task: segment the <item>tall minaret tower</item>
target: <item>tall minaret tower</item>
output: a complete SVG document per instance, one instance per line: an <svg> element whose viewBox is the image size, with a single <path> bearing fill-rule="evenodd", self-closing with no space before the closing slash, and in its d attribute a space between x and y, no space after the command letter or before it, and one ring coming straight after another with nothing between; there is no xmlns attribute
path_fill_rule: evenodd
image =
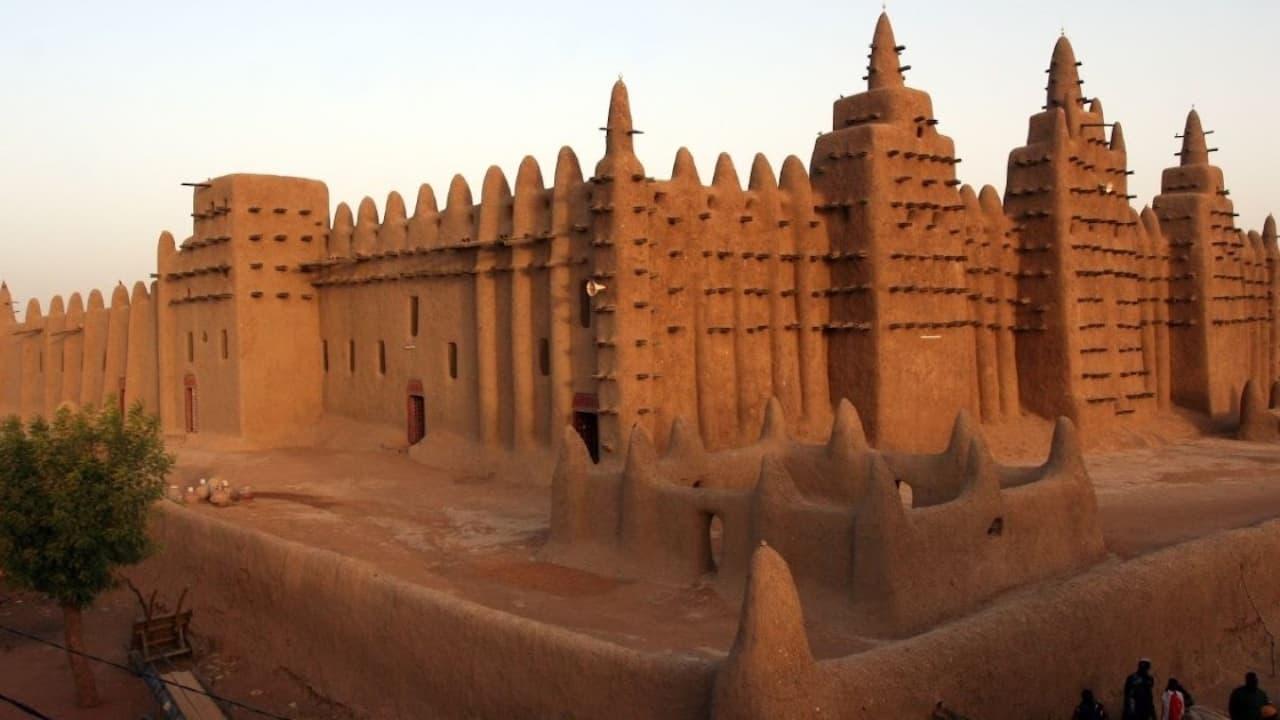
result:
<svg viewBox="0 0 1280 720"><path fill-rule="evenodd" d="M810 165L816 205L826 226L832 252L824 259L830 266L829 364L833 399L848 398L859 408L877 445L901 450L926 451L943 447L956 411L977 412L977 382L973 312L966 288L965 206L959 193L953 140L939 133L930 97L922 91L906 87L897 44L887 15L880 15L870 49L866 91L835 102L832 131L818 137Z"/></svg>
<svg viewBox="0 0 1280 720"><path fill-rule="evenodd" d="M592 215L594 279L605 288L592 297L592 323L596 337L598 394L600 407L599 442L602 463L625 457L625 446L633 426L638 424L652 434L652 388L654 371L651 293L649 224L652 202L643 167L634 152L632 119L627 88L620 78L613 86L606 128L606 151L590 181L592 185L589 204Z"/></svg>
<svg viewBox="0 0 1280 720"><path fill-rule="evenodd" d="M1248 275L1256 260L1241 230L1234 223L1235 212L1225 184L1223 171L1210 163L1207 139L1199 113L1193 109L1186 118L1178 164L1162 171L1161 193L1153 200L1162 231L1171 243L1171 359L1173 399L1179 404L1221 418L1231 415L1246 380L1256 376L1268 388L1270 372L1256 366L1246 348L1257 343L1252 336L1264 313L1251 310L1251 296L1265 293L1266 287L1256 286Z"/></svg>

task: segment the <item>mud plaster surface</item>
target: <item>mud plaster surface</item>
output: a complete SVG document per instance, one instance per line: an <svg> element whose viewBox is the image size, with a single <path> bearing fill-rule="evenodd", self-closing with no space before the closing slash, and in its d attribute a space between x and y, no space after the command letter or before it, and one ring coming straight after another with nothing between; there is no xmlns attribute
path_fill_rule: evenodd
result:
<svg viewBox="0 0 1280 720"><path fill-rule="evenodd" d="M732 643L740 608L713 592L709 581L688 588L629 581L537 561L535 555L547 536L549 505L546 489L524 480L505 482L488 475L466 475L425 466L393 450L282 450L259 452L212 451L190 446L180 448L178 477L184 482L214 476L254 487L256 500L224 511L204 505L189 510L366 561L389 575L512 614L563 627L630 648L720 657ZM1096 487L1108 550L1125 559L1222 530L1251 525L1280 515L1280 447L1211 437L1089 455L1088 465ZM837 657L869 649L880 642L842 632L839 624L807 611L807 630L817 658ZM1016 444L1035 454L1041 440L1026 433Z"/></svg>

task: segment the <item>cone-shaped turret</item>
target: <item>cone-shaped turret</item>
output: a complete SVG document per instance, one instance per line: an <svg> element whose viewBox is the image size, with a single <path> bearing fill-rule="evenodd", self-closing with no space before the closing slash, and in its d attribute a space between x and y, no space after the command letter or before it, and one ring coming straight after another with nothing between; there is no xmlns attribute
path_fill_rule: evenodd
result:
<svg viewBox="0 0 1280 720"><path fill-rule="evenodd" d="M1084 465L1080 442L1074 423L1068 417L1059 417L1056 421L1052 438L1049 456L1046 465L1049 470L1071 471L1078 470L1084 473Z"/></svg>
<svg viewBox="0 0 1280 720"><path fill-rule="evenodd" d="M8 327L12 325L16 322L12 300L10 292L6 284L0 282L0 327Z"/></svg>
<svg viewBox="0 0 1280 720"><path fill-rule="evenodd" d="M666 457L673 457L687 459L697 458L705 455L705 449L700 436L697 432L689 427L682 417L677 417L671 424L666 450Z"/></svg>
<svg viewBox="0 0 1280 720"><path fill-rule="evenodd" d="M1181 166L1202 165L1208 165L1208 149L1205 135L1200 118L1197 111L1193 109L1188 114L1182 140L1181 161Z"/></svg>
<svg viewBox="0 0 1280 720"><path fill-rule="evenodd" d="M903 87L904 81L899 60L899 52L892 27L887 13L882 13L877 22L871 46L870 61L868 69L868 91L884 88Z"/></svg>
<svg viewBox="0 0 1280 720"><path fill-rule="evenodd" d="M1258 442L1274 442L1280 439L1280 421L1275 414L1269 411L1261 390L1252 379L1245 383L1240 402L1240 422L1237 432L1237 439Z"/></svg>
<svg viewBox="0 0 1280 720"><path fill-rule="evenodd" d="M335 210L330 235L328 252L331 257L345 257L351 255L351 240L354 229L354 219L350 206L345 202L340 202Z"/></svg>
<svg viewBox="0 0 1280 720"><path fill-rule="evenodd" d="M1081 98L1078 64L1069 40L1062 35L1055 45L1049 70L1049 79L1047 89L1047 108L1062 107L1074 107Z"/></svg>
<svg viewBox="0 0 1280 720"><path fill-rule="evenodd" d="M713 175L712 182L712 187L737 190L741 190L741 183L732 159L727 153L722 153L718 156Z"/></svg>
<svg viewBox="0 0 1280 720"><path fill-rule="evenodd" d="M606 154L613 153L630 153L634 152L633 137L633 126L628 91L625 84L620 78L612 87L606 130Z"/></svg>
<svg viewBox="0 0 1280 720"><path fill-rule="evenodd" d="M1262 238L1268 252L1274 251L1277 240L1277 226L1276 221L1273 215L1268 215L1264 222L1262 232Z"/></svg>
<svg viewBox="0 0 1280 720"><path fill-rule="evenodd" d="M761 430L759 438L760 442L781 442L787 440L787 431L785 413L781 404L776 396L771 396L766 406Z"/></svg>
<svg viewBox="0 0 1280 720"><path fill-rule="evenodd" d="M688 148L683 146L678 149L673 165L672 176L672 180L678 180L687 181L696 184L700 184L699 174L693 157Z"/></svg>
<svg viewBox="0 0 1280 720"><path fill-rule="evenodd" d="M129 291L122 282L118 282L112 293L111 307L127 307L130 301L129 296Z"/></svg>
<svg viewBox="0 0 1280 720"><path fill-rule="evenodd" d="M816 699L812 697L810 678L814 662L805 631L803 613L798 592L789 568L783 558L768 545L760 545L752 556L737 634L727 659L722 663L715 679L711 714L713 718L778 718L811 717Z"/></svg>
<svg viewBox="0 0 1280 720"><path fill-rule="evenodd" d="M1126 151L1126 145L1121 123L1116 122L1113 127L1110 143L1110 149L1113 151Z"/></svg>
<svg viewBox="0 0 1280 720"><path fill-rule="evenodd" d="M590 458L581 437L572 426L566 426L563 432L559 452L552 479L551 540L557 542L571 542L583 538L588 527L590 510L586 493L588 489L588 479L587 474Z"/></svg>
<svg viewBox="0 0 1280 720"><path fill-rule="evenodd" d="M762 459L759 475L752 495L751 518L753 537L759 540L785 546L788 520L794 508L802 498L790 474L781 459L773 453L767 453Z"/></svg>
<svg viewBox="0 0 1280 720"><path fill-rule="evenodd" d="M851 402L843 398L838 404L836 415L827 447L829 454L834 455L839 453L866 450L868 446L864 428L859 415Z"/></svg>

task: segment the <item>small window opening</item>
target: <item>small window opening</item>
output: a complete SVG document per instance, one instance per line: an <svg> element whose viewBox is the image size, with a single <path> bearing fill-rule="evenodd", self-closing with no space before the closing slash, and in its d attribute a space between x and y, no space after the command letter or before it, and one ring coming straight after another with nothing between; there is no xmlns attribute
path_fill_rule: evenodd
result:
<svg viewBox="0 0 1280 720"><path fill-rule="evenodd" d="M349 340L348 349L348 358L349 372L354 373L356 369L355 342L353 339Z"/></svg>
<svg viewBox="0 0 1280 720"><path fill-rule="evenodd" d="M207 343L208 341L208 335L207 331L203 331L205 332L202 332L202 343Z"/></svg>
<svg viewBox="0 0 1280 720"><path fill-rule="evenodd" d="M718 514L708 516L707 529L707 535L709 551L709 565L708 570L713 573L720 569L723 559L724 528L722 520Z"/></svg>
<svg viewBox="0 0 1280 720"><path fill-rule="evenodd" d="M194 362L194 333L188 331L187 338L187 350L188 362Z"/></svg>
<svg viewBox="0 0 1280 720"><path fill-rule="evenodd" d="M378 341L378 366L380 375L385 375L387 370L386 353L385 341Z"/></svg>
<svg viewBox="0 0 1280 720"><path fill-rule="evenodd" d="M43 351L39 351L38 356L38 368L41 373L45 372L44 371Z"/></svg>
<svg viewBox="0 0 1280 720"><path fill-rule="evenodd" d="M542 376L548 376L550 373L550 352L548 339L542 338L539 342L539 353L538 358L540 371Z"/></svg>
<svg viewBox="0 0 1280 720"><path fill-rule="evenodd" d="M409 301L409 328L411 337L418 337L419 333L419 311L420 305L418 296L410 296Z"/></svg>
<svg viewBox="0 0 1280 720"><path fill-rule="evenodd" d="M456 379L458 376L458 361L457 344L454 342L448 342L448 361L449 375L451 379Z"/></svg>
<svg viewBox="0 0 1280 720"><path fill-rule="evenodd" d="M1002 535L1003 531L1003 517L996 517L991 523L987 530L987 535L991 537L998 537Z"/></svg>
<svg viewBox="0 0 1280 720"><path fill-rule="evenodd" d="M914 507L913 488L907 483L900 480L896 480L897 490L902 504L904 508L910 508Z"/></svg>
<svg viewBox="0 0 1280 720"><path fill-rule="evenodd" d="M325 373L329 372L329 349L327 340L322 340L322 366Z"/></svg>
<svg viewBox="0 0 1280 720"><path fill-rule="evenodd" d="M224 329L221 332L221 357L225 360L229 358L229 346L228 331Z"/></svg>
<svg viewBox="0 0 1280 720"><path fill-rule="evenodd" d="M107 353L104 352L102 358L102 368L104 371L107 369L108 357Z"/></svg>

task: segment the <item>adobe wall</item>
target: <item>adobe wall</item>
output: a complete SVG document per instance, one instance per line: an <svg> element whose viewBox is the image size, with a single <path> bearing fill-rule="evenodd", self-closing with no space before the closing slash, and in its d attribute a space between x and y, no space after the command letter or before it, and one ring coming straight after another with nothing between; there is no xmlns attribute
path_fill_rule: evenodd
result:
<svg viewBox="0 0 1280 720"><path fill-rule="evenodd" d="M405 428L407 397L412 386L425 396L428 434L441 430L512 448L550 445L553 427L570 422L576 394L595 394L593 319L581 289L589 278L586 192L575 155L566 148L559 154L554 188L545 188L537 163L530 157L522 163L513 198L499 168L489 170L479 205L461 176L452 181L445 208L439 211L430 186L420 188L413 218L406 218L403 202L395 192L388 199L386 217L379 221L375 203L366 197L354 222L347 204L338 205L325 260L308 269L321 301L321 337L328 349L328 368L323 379L325 410L353 418ZM418 301L416 335L412 325L411 297ZM385 367L381 361L379 346L385 349Z"/></svg>
<svg viewBox="0 0 1280 720"><path fill-rule="evenodd" d="M1280 579L1270 570L1280 546L1280 522L1274 521L1162 550L1127 562L1109 564L1063 582L1048 583L963 620L908 639L848 657L814 662L803 634L803 617L785 561L767 549L757 552L735 648L718 673L712 718L809 718L826 714L851 720L927 716L938 699L963 715L991 720L1021 720L1032 717L1060 717L1078 702L1081 688L1091 688L1112 711L1121 706L1120 687L1140 656L1152 658L1159 678L1178 677L1206 705L1223 708L1226 697L1207 696L1205 689L1234 685L1251 668L1266 677L1272 661L1268 628L1280 621Z"/></svg>
<svg viewBox="0 0 1280 720"><path fill-rule="evenodd" d="M1077 572L1104 558L1094 494L1071 423L1060 419L1048 461L1036 468L1003 467L994 462L964 412L956 421L948 448L936 456L871 451L853 406L844 401L825 446L791 442L779 401L771 401L757 443L732 451L708 453L681 423L659 458L641 425L633 429L624 469L594 468L572 429L567 428L552 482L551 534L541 556L550 561L600 573L687 585L710 579L721 593L736 597L754 548L764 541L791 559L806 603L849 608L848 622L864 635L901 636L963 613L1002 590L1052 576ZM911 507L903 508L899 484L913 490ZM721 529L718 552L710 536L716 517Z"/></svg>
<svg viewBox="0 0 1280 720"><path fill-rule="evenodd" d="M815 661L803 636L803 610L785 562L753 558L738 639L723 663L638 653L492 610L395 580L359 562L166 505L156 511L153 527L162 552L130 573L135 581L170 594L190 585L197 630L231 653L250 653L305 677L318 694L374 718L431 714L444 717L533 717L802 718L828 716L846 718L925 717L938 699L969 716L998 720L1057 716L1077 701L1080 687L1092 687L1109 707L1119 707L1118 688L1138 657L1152 657L1161 677L1175 675L1193 689L1227 685L1247 670L1269 668L1268 639L1259 615L1273 627L1280 618L1280 581L1268 570L1280 547L1280 522L1224 533L1037 586L954 623L853 656ZM1221 705L1222 698L1200 695L1201 702Z"/></svg>
<svg viewBox="0 0 1280 720"><path fill-rule="evenodd" d="M153 514L152 533L163 550L130 574L140 586L157 588L172 597L187 586L194 611L194 631L213 639L228 653L254 656L304 678L314 691L367 717L707 718L713 664L696 658L642 653L476 605L443 593L400 581L364 563L163 504Z"/></svg>

